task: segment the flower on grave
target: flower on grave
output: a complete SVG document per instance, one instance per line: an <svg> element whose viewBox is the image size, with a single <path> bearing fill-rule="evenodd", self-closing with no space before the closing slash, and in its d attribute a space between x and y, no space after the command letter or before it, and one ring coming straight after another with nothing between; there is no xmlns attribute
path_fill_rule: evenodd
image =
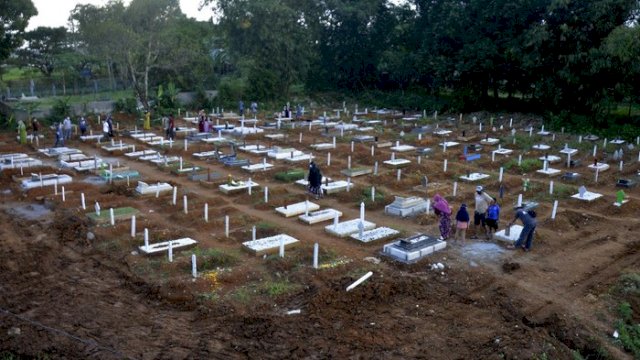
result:
<svg viewBox="0 0 640 360"><path fill-rule="evenodd" d="M210 271L204 274L205 281L206 280L211 286L212 290L218 289L219 285L218 272L216 271Z"/></svg>

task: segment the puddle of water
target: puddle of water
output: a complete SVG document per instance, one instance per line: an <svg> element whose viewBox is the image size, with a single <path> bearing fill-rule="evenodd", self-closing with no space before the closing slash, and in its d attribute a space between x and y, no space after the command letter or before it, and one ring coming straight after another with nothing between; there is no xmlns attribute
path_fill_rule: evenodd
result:
<svg viewBox="0 0 640 360"><path fill-rule="evenodd" d="M43 205L39 204L19 204L11 207L11 213L21 218L29 220L35 220L51 215L52 211Z"/></svg>
<svg viewBox="0 0 640 360"><path fill-rule="evenodd" d="M461 255L468 259L472 259L477 261L486 260L497 260L501 258L504 254L506 252L505 248L497 244L489 242L476 242L465 245L461 250Z"/></svg>

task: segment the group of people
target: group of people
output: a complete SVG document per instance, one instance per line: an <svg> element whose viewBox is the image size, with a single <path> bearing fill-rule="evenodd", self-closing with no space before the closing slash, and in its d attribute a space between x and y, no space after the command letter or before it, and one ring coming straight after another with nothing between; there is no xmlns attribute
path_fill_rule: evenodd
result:
<svg viewBox="0 0 640 360"><path fill-rule="evenodd" d="M480 235L484 235L489 241L498 229L501 209L496 199L485 192L483 186L477 186L474 198L473 228L475 231L471 239L478 239ZM452 228L455 228L455 233L452 239L454 243L460 241L463 246L466 240L466 233L471 224L471 217L467 209L467 205L462 203L455 216L455 223L453 226L451 221L452 209L445 198L437 193L433 199L433 208L434 212L439 218L439 228L442 241L451 239ZM532 247L533 237L537 223L535 211L528 209L521 205L515 208L515 219L506 225L509 229L517 219L523 223L523 228L517 241L510 248L514 249L521 248L525 251L529 251Z"/></svg>

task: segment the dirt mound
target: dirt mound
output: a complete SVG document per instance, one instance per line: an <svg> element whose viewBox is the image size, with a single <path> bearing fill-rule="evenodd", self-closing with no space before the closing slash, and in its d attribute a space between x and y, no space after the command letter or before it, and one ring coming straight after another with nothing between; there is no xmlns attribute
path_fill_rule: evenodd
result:
<svg viewBox="0 0 640 360"><path fill-rule="evenodd" d="M57 240L63 243L70 242L85 243L89 226L89 221L86 217L79 214L77 212L66 209L61 209L55 212L53 224L51 226Z"/></svg>
<svg viewBox="0 0 640 360"><path fill-rule="evenodd" d="M502 268L505 273L511 273L517 270L521 267L519 263L513 262L506 262L502 264Z"/></svg>

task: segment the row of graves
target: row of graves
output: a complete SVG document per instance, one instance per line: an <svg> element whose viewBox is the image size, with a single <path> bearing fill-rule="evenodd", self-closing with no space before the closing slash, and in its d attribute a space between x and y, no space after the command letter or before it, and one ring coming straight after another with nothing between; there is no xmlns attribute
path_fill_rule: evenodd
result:
<svg viewBox="0 0 640 360"><path fill-rule="evenodd" d="M252 179L252 174L263 174L278 168L289 169L297 164L308 165L313 159L341 179L323 178L321 187L325 195L348 192L356 186L351 178L362 177L361 183L372 183L377 177L393 173L400 189L412 188L403 181L415 166L433 169L441 160L442 168L429 174L432 178L451 179L449 160L458 174L445 189L453 189L444 196L456 199L459 183L486 184L502 184L508 162L519 167L532 156L543 165L534 171L542 181L548 180L549 194L553 194L554 181L583 184L571 199L588 202L603 198L602 194L588 191L586 179L592 179L589 185L597 183L602 172L611 171L611 161L616 161L620 174L635 147L621 139L600 141L596 136L572 136L561 133L563 140L541 127L538 132L532 125L517 130L512 120L498 125L491 119L487 128L478 118L464 124L462 117L438 122L437 113L428 122L424 113L402 118L399 113L380 110L360 112L356 109L350 122L340 121L340 108L333 119L326 114L300 124L290 119L248 120L228 114L217 118L210 132L200 133L189 124L197 119L187 119L187 126L179 128L177 139L171 140L154 133L131 129L123 140L107 140L92 136L81 140L88 142L95 141L103 152L167 169L175 176L185 175L194 182L216 183L219 192L226 195L263 191L265 204L269 202L268 186L262 186ZM366 244L384 244L380 253L401 262L414 262L446 247L446 242L436 236L422 233L408 236L390 226L380 225L366 219L364 201L360 205L360 218L341 220L344 210L329 208L307 200L277 207L273 210L287 219L295 219L310 226L320 224L327 235ZM39 149L38 158L57 159L54 167L72 169L78 173L91 172L100 176L105 182L137 180L136 193L140 196L172 195L172 204L177 205L177 188L166 181L145 182L134 168L120 166L119 161L107 161L72 148ZM431 184L425 175L418 186L428 197L409 196L402 189L383 210L390 217L413 217L433 211L428 196ZM299 240L284 233L258 239L254 225L251 239L242 244L244 249L255 255L274 253L284 256L285 249L296 246ZM166 254L172 260L174 251L195 246L199 242L188 237L150 243L147 228L138 252L149 255ZM86 212L91 219L114 225L117 220L128 219L131 223L131 235L135 238L140 235L136 228L137 209L131 207L111 208L105 212L97 201L93 210ZM58 186L74 181L71 175L38 173L19 180L24 189L53 186L58 194ZM4 168L43 166L42 160L16 153L0 155ZM213 168L237 168L246 173L246 180L230 176L225 179L220 173L200 165L204 162L218 162ZM513 243L523 227L514 225L497 233L497 239ZM619 177L614 185L629 188L635 186L635 179ZM523 199L523 193L518 193L517 202L531 209L540 205L535 201ZM621 206L628 201L625 193L619 190L613 205ZM597 147L601 144L603 149L616 148L612 156L599 156ZM588 165L582 164L586 146L593 147ZM371 153L367 161L356 151L356 146ZM229 216L224 217L225 236L229 235ZM318 266L318 243L314 247L314 267ZM303 178L294 180L301 189L309 183ZM391 136L380 136L379 128L390 129ZM208 222L208 203L204 203L203 220ZM333 161L341 169L333 171L331 152L339 157ZM559 202L554 200L551 218L555 218ZM188 198L183 195L184 213L188 212ZM197 273L195 254L192 259L194 277ZM81 194L81 208L86 211L85 196ZM376 190L372 185L370 198L376 200ZM517 142L527 142L524 150ZM184 161L188 155L194 162Z"/></svg>

